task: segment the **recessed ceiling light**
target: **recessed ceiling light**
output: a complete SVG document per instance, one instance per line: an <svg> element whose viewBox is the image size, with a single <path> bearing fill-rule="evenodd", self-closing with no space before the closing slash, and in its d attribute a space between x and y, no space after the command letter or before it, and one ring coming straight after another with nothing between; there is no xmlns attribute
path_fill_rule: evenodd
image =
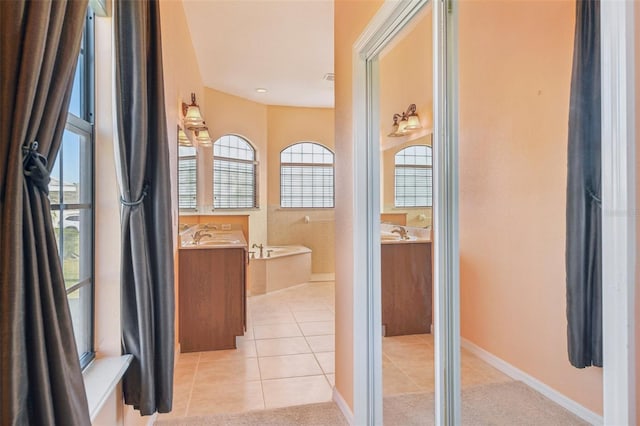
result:
<svg viewBox="0 0 640 426"><path fill-rule="evenodd" d="M255 89L257 93L266 93L269 91L265 88L257 88Z"/></svg>

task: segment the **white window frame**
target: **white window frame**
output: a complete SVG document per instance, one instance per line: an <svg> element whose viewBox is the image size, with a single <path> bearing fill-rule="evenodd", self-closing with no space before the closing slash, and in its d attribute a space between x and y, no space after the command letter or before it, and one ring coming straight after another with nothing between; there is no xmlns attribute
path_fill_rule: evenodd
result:
<svg viewBox="0 0 640 426"><path fill-rule="evenodd" d="M280 208L302 209L317 208L330 209L335 207L335 153L327 147L319 143L311 141L302 141L289 145L280 152ZM297 167L310 168L319 167L326 168L330 165L332 169L331 198L331 206L301 206L295 205L289 206L285 206L283 202L284 195L283 190L284 189L282 180L283 174L283 167ZM331 154L332 159L331 163L293 162L283 162L282 159L283 154L288 150L298 145L307 143L308 144L316 145L327 151ZM327 188L323 186L322 188Z"/></svg>
<svg viewBox="0 0 640 426"><path fill-rule="evenodd" d="M180 211L193 211L197 210L198 202L198 151L196 147L180 147L179 145L178 150L178 206ZM181 163L187 160L193 160L195 164L195 182L193 183L194 195L195 197L193 207L184 207L180 204L182 193L180 190L181 183L180 178L180 171ZM189 148L194 150L193 155L180 155L180 148Z"/></svg>
<svg viewBox="0 0 640 426"><path fill-rule="evenodd" d="M215 210L246 210L257 209L259 205L258 176L258 171L257 150L247 138L237 134L229 133L222 136L215 141L212 146L213 163L212 167L213 171L213 175L212 182L213 186L212 190L213 208ZM216 160L220 160L232 162L252 165L253 177L253 198L251 206L238 206L224 207L216 206ZM253 152L253 160L244 160L240 158L215 156L215 144L225 137L232 137L240 139L250 147Z"/></svg>
<svg viewBox="0 0 640 426"><path fill-rule="evenodd" d="M429 207L433 207L433 183L430 184L432 194L429 202L428 200L425 205L419 205L417 202L410 205L398 205L398 169L413 169L418 170L423 169L432 171L433 157L432 147L424 144L416 144L407 146L397 151L394 155L394 207L404 209L404 208ZM432 165L424 164L398 164L397 160L399 154L412 147L419 147L424 148L428 151L431 158ZM404 185L405 190L410 187ZM433 173L431 177L433 181Z"/></svg>

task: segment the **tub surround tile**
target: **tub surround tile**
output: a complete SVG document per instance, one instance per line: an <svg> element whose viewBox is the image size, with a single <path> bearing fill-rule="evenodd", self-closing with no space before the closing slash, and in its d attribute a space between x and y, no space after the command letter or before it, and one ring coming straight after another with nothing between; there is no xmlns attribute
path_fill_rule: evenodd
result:
<svg viewBox="0 0 640 426"><path fill-rule="evenodd" d="M307 354L302 354L267 357L263 357L259 358L260 372L262 380L281 378L318 375L324 373L312 353Z"/></svg>
<svg viewBox="0 0 640 426"><path fill-rule="evenodd" d="M256 341L257 349L257 354L261 357L288 355L308 353L312 352L305 338L303 337L291 337L289 338L265 339Z"/></svg>

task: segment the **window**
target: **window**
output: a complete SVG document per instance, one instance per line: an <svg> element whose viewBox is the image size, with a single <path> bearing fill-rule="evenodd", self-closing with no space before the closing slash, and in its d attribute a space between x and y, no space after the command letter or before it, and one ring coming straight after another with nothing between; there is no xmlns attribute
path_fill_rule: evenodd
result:
<svg viewBox="0 0 640 426"><path fill-rule="evenodd" d="M225 135L213 143L213 154L214 158L213 175L214 209L242 209L258 207L257 196L257 164L255 151L249 142L240 136L232 135Z"/></svg>
<svg viewBox="0 0 640 426"><path fill-rule="evenodd" d="M94 286L93 173L93 12L89 9L75 76L66 124L60 149L54 164L49 185L49 197L51 205L51 216L56 237L73 324L75 338L81 365L83 369L93 358L93 308Z"/></svg>
<svg viewBox="0 0 640 426"><path fill-rule="evenodd" d="M300 142L288 147L281 152L281 206L288 208L334 208L334 154L322 145L311 142Z"/></svg>
<svg viewBox="0 0 640 426"><path fill-rule="evenodd" d="M432 207L432 148L425 145L415 145L400 150L395 156L395 207Z"/></svg>
<svg viewBox="0 0 640 426"><path fill-rule="evenodd" d="M180 146L178 148L178 181L179 209L190 209L195 210L197 205L197 173L196 148L192 147Z"/></svg>

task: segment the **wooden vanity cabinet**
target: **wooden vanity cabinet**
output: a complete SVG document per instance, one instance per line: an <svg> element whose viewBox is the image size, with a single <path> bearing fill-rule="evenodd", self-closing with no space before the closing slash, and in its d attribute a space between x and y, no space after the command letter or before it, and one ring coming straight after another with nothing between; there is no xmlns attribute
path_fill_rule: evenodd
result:
<svg viewBox="0 0 640 426"><path fill-rule="evenodd" d="M385 332L385 336L390 336L427 333L431 333L432 315L432 242L420 243L381 244L381 254L382 322Z"/></svg>
<svg viewBox="0 0 640 426"><path fill-rule="evenodd" d="M179 323L181 352L205 351L236 348L235 336L243 336L246 329L246 265L247 253L245 248L197 248L197 249L179 249Z"/></svg>

